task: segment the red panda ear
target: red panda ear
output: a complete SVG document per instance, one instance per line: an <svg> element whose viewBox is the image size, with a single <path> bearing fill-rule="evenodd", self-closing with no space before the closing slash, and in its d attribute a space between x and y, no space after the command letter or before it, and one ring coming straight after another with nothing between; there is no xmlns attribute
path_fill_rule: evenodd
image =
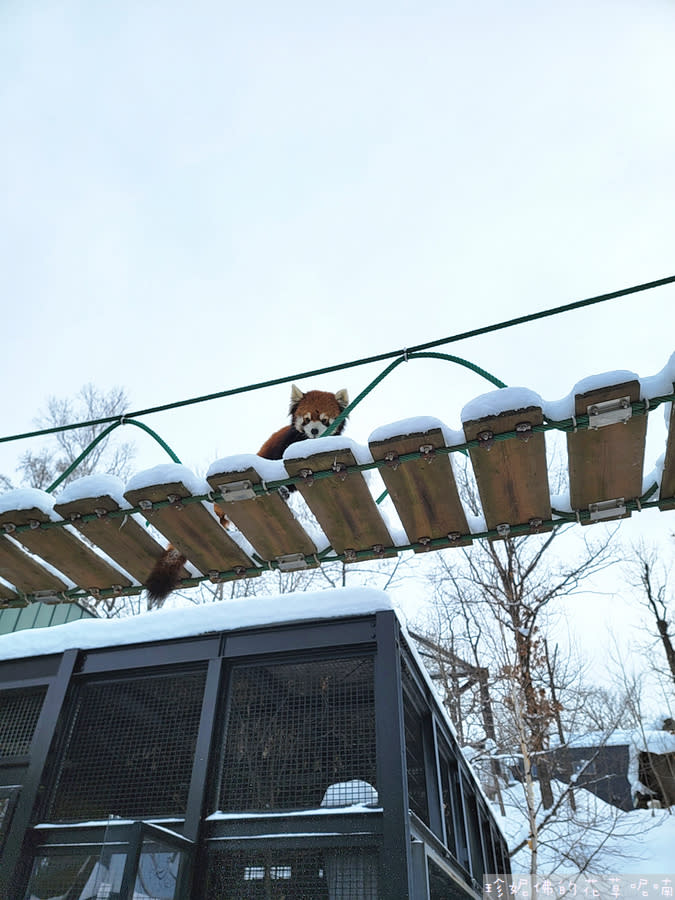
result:
<svg viewBox="0 0 675 900"><path fill-rule="evenodd" d="M335 393L335 398L339 405L341 409L345 409L349 404L349 399L347 389L343 389Z"/></svg>
<svg viewBox="0 0 675 900"><path fill-rule="evenodd" d="M291 415L294 413L297 406L304 396L304 393L293 383L291 389L291 394L289 412Z"/></svg>

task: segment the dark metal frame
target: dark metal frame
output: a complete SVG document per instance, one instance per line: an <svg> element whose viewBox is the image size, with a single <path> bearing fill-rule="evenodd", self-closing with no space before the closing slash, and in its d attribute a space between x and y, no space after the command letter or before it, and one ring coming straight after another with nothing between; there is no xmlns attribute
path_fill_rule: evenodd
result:
<svg viewBox="0 0 675 900"><path fill-rule="evenodd" d="M0 689L44 685L47 691L33 739L29 761L10 770L0 762L0 775L21 785L0 864L0 897L22 897L34 853L63 847L65 831L57 826L35 827L50 749L57 746L65 721L68 686L79 679L132 671L153 673L202 661L207 667L197 741L184 819L161 820L188 849L180 898L201 897L209 853L221 847L258 846L257 835L266 834L264 848L371 847L380 850L379 893L381 900L428 899L427 861L432 858L460 894L477 897L482 874L471 859L456 859L447 847L440 771L442 743L458 776L458 792L452 797L454 825L461 844L469 848L467 789L475 797L477 830L486 867L506 856L505 845L486 802L457 744L452 730L430 684L423 675L393 611L385 611L339 619L254 628L162 642L87 651L69 650L60 655L0 664ZM217 786L231 664L239 662L336 657L370 652L374 659L376 766L379 806L378 810L305 813L208 817ZM423 736L429 827L409 812L403 713L402 659L413 680L415 699L423 715ZM94 827L68 829L68 841L102 846L107 823ZM153 825L145 821L134 826L119 824L117 833L139 850L143 834L152 833ZM131 874L132 853L127 860ZM453 808L459 798L462 809Z"/></svg>

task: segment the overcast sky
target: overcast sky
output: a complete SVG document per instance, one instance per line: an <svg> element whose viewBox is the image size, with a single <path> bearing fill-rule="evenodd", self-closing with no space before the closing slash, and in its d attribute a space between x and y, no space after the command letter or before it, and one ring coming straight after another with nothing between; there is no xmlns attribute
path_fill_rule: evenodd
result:
<svg viewBox="0 0 675 900"><path fill-rule="evenodd" d="M3 302L3 436L28 430L50 394L71 395L84 383L125 386L134 410L397 349L674 273L675 6L665 0L587 0L556 4L532 0L456 2L285 2L104 3L6 0L0 7L0 161L4 184L0 244ZM548 399L561 398L586 375L620 368L651 376L672 355L674 286L444 348L484 367L510 385L527 386ZM256 450L269 433L284 424L290 387L283 386L147 418L186 464L202 470L218 456ZM479 377L447 363L417 361L401 367L353 414L347 434L364 443L374 427L411 415L433 415L458 428L463 404L491 387ZM384 366L378 363L300 384L357 394ZM137 447L137 469L165 461L162 450L138 430L129 429ZM0 470L11 476L25 443L0 445ZM664 514L651 516L661 531L674 526Z"/></svg>

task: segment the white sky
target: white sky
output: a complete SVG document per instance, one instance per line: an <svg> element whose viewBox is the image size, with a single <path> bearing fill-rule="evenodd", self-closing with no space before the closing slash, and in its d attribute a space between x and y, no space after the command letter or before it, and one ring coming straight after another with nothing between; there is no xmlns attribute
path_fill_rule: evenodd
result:
<svg viewBox="0 0 675 900"><path fill-rule="evenodd" d="M402 348L582 298L674 274L675 7L664 0L575 0L563 5L523 0L454 2L232 3L47 2L37 5L8 0L0 7L0 169L4 181L0 255L4 301L2 436L30 430L48 395L71 396L85 383L126 387L134 410ZM659 371L672 354L674 285L440 349L480 364L510 385L529 387L551 401L562 397L585 375L626 368L646 377ZM218 456L256 450L271 431L285 424L289 385L146 418L188 466L203 472ZM400 367L353 414L347 434L363 443L375 427L403 417L432 414L457 429L462 406L491 387L479 377L448 363L415 361ZM378 364L299 383L302 388L347 389L353 397L385 366ZM123 438L137 442L137 470L167 461L152 440L130 426ZM666 535L675 525L668 515L642 513L628 527ZM26 443L0 444L0 470L11 476Z"/></svg>

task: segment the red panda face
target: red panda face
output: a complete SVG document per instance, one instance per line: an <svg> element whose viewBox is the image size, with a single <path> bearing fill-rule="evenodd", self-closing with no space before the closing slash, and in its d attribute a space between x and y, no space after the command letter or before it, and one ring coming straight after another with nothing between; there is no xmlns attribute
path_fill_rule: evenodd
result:
<svg viewBox="0 0 675 900"><path fill-rule="evenodd" d="M307 438L312 439L322 436L327 429L348 404L347 392L343 390L336 393L317 391L310 391L304 394L294 385L292 390L290 410L294 427ZM338 433L342 431L343 424L338 429Z"/></svg>

